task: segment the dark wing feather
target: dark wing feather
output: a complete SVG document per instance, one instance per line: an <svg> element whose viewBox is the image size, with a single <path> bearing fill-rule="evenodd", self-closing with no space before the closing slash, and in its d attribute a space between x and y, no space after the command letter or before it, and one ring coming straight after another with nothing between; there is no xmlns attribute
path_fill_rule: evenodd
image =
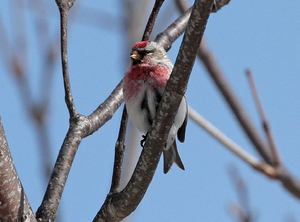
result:
<svg viewBox="0 0 300 222"><path fill-rule="evenodd" d="M185 100L186 104L187 111L184 121L182 125L178 130L177 135L179 141L183 143L185 140L185 136L186 128L188 120L188 106L187 101L185 96L182 98Z"/></svg>
<svg viewBox="0 0 300 222"><path fill-rule="evenodd" d="M164 161L164 171L165 175L171 168L174 162L175 162L177 166L183 170L185 170L184 166L178 152L176 142L175 140L171 147L167 150L164 149L163 151Z"/></svg>

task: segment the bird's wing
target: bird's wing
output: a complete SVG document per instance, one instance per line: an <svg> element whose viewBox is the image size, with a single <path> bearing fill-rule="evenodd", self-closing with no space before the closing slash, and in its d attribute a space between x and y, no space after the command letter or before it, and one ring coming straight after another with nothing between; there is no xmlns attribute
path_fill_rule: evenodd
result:
<svg viewBox="0 0 300 222"><path fill-rule="evenodd" d="M185 170L184 166L178 152L177 147L175 139L174 142L171 147L167 150L164 149L163 151L164 161L164 171L165 175L171 168L174 162L175 162L177 166L183 170Z"/></svg>
<svg viewBox="0 0 300 222"><path fill-rule="evenodd" d="M186 97L184 94L183 100L185 101L186 105L186 110L187 110L185 118L183 123L179 129L178 128L177 136L179 141L183 143L185 140L185 136L186 128L188 120L188 106L186 98Z"/></svg>

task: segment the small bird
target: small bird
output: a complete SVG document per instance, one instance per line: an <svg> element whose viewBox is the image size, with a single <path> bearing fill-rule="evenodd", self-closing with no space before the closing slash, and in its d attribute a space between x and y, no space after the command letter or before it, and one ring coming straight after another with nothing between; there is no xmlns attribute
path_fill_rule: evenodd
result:
<svg viewBox="0 0 300 222"><path fill-rule="evenodd" d="M130 58L132 60L125 74L124 81L123 90L125 98L125 102L128 114L134 125L142 132L146 134L141 142L142 147L147 135L150 130L165 89L168 80L172 71L173 67L172 63L163 47L158 43L151 41L143 41L137 43L133 46ZM166 144L163 150L164 162L164 173L166 174L170 169L174 161L181 170L185 169L178 152L175 138L176 134L180 142L184 142L185 138L185 134L188 117L188 107L185 95L181 102L168 136Z"/></svg>

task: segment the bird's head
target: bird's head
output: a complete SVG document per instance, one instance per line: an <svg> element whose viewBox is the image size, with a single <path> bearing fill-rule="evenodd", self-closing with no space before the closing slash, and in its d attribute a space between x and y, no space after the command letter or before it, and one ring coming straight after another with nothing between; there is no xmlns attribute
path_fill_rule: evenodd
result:
<svg viewBox="0 0 300 222"><path fill-rule="evenodd" d="M133 64L137 64L147 62L153 62L157 61L158 62L165 59L168 59L168 57L165 50L164 49L161 45L155 42L149 41L144 41L136 43L133 47L132 50L130 57L132 59L133 63Z"/></svg>

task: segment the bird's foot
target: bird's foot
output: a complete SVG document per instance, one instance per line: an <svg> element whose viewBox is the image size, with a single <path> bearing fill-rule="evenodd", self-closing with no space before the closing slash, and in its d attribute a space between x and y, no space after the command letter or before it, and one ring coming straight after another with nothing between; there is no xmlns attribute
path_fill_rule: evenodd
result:
<svg viewBox="0 0 300 222"><path fill-rule="evenodd" d="M148 133L147 131L146 135L142 135L143 138L140 142L141 147L144 148L145 143Z"/></svg>

